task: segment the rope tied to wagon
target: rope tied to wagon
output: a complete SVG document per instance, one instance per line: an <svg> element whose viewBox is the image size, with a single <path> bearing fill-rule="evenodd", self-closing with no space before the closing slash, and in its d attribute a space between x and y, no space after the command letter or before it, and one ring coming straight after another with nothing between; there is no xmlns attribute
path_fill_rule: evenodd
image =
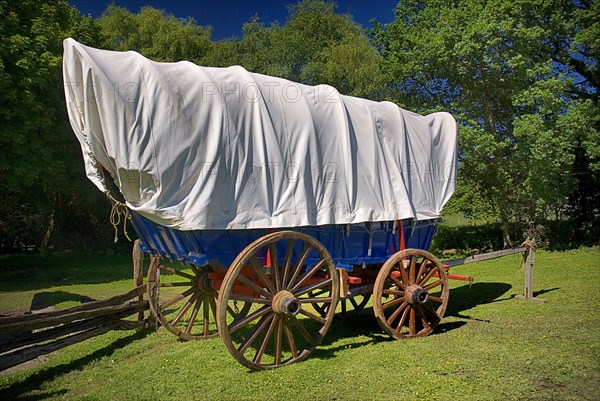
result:
<svg viewBox="0 0 600 401"><path fill-rule="evenodd" d="M521 244L521 246L526 248L529 250L536 251L538 247L536 242L535 238L531 238L533 239L528 239Z"/></svg>
<svg viewBox="0 0 600 401"><path fill-rule="evenodd" d="M132 241L127 232L127 220L131 218L126 204L118 201L109 195L110 199L113 204L111 211L110 218L110 222L114 229L115 230L114 243L118 243L118 227L121 222L121 216L123 216L123 232L126 238L130 241Z"/></svg>

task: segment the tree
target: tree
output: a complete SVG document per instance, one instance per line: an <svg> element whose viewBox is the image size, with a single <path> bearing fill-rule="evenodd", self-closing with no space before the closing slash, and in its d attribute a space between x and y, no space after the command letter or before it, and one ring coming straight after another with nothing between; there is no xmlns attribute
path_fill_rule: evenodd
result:
<svg viewBox="0 0 600 401"><path fill-rule="evenodd" d="M194 18L180 19L152 7L143 7L138 14L132 13L125 8L110 4L98 21L106 40L102 44L104 48L122 51L134 50L155 61L162 61L197 60L204 56L211 46L210 38L211 34L211 28L202 27L196 24Z"/></svg>
<svg viewBox="0 0 600 401"><path fill-rule="evenodd" d="M349 15L336 14L336 3L313 0L305 0L297 4L288 6L289 18L282 26L276 23L266 27L257 15L244 25L242 38L234 39L215 43L210 52L200 62L205 65L222 66L238 64L250 71L280 77L310 85L327 84L334 86L342 93L350 95L377 98L382 96L383 73L381 69L381 57L369 42L365 34Z"/></svg>
<svg viewBox="0 0 600 401"><path fill-rule="evenodd" d="M589 38L597 38L582 23L591 19L592 7L584 2L533 0L458 1L432 0L409 0L400 2L395 11L395 20L388 25L375 24L370 33L374 42L383 55L392 79L389 88L391 97L408 108L415 108L423 112L442 108L453 113L459 122L459 145L460 155L459 182L467 182L468 190L459 191L463 209L469 209L472 204L484 205L487 213L497 217L503 222L505 245L509 244L508 223L512 217L521 216L533 224L546 216L548 210L561 210L578 183L572 173L577 137L597 136L597 124L593 120L599 109L588 99L597 95L597 55L587 49L597 49L597 43L588 45Z"/></svg>
<svg viewBox="0 0 600 401"><path fill-rule="evenodd" d="M92 18L84 18L65 1L55 0L33 1L26 0L19 2L0 1L0 88L2 95L0 102L0 189L0 248L11 248L20 243L27 245L47 245L47 238L51 235L66 234L67 220L75 219L75 215L89 208L94 199L82 193L83 178L81 158L77 143L67 122L61 74L62 40L70 35L92 45L98 44L100 36Z"/></svg>

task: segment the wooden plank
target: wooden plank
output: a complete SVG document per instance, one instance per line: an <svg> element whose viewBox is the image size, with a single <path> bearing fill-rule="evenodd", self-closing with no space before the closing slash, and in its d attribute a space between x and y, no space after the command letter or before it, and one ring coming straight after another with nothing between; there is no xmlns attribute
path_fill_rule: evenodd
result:
<svg viewBox="0 0 600 401"><path fill-rule="evenodd" d="M96 327L107 325L114 321L128 316L136 312L140 309L146 309L144 304L138 307L129 309L112 315L92 318L71 323L32 333L20 334L9 340L3 341L0 345L0 354L8 351L33 344L53 340L71 334L92 329Z"/></svg>
<svg viewBox="0 0 600 401"><path fill-rule="evenodd" d="M44 314L36 315L28 315L21 321L13 321L7 324L0 324L0 334L19 332L25 332L31 330L55 326L61 324L89 318L109 315L130 310L137 312L148 308L148 301L131 301L124 304L113 306L115 305L106 306L90 310L77 311L67 310L67 313L48 315ZM33 316L35 320L30 317Z"/></svg>
<svg viewBox="0 0 600 401"><path fill-rule="evenodd" d="M481 254L470 256L468 257L441 261L443 262L441 263L452 267L483 261L497 258L514 254L521 253L526 251L530 248L525 246L522 246L514 248L508 249ZM536 245L536 249L545 248L548 244L548 242L541 242Z"/></svg>
<svg viewBox="0 0 600 401"><path fill-rule="evenodd" d="M533 270L535 259L535 249L528 249L524 255L524 294L514 296L517 298L531 301L546 302L546 300L539 298L534 297L533 292Z"/></svg>
<svg viewBox="0 0 600 401"><path fill-rule="evenodd" d="M125 294L120 295L104 300L96 301L77 306L72 308L36 314L31 314L15 316L3 317L0 318L0 333L2 331L3 326L16 322L36 321L40 319L61 316L66 314L97 309L105 307L118 305L130 300L144 293L146 289L143 285L132 290Z"/></svg>
<svg viewBox="0 0 600 401"><path fill-rule="evenodd" d="M143 268L144 254L141 250L140 241L138 238L134 243L132 252L133 272L134 288L137 288L143 285ZM144 312L139 312L137 319L139 321L144 321ZM138 300L141 301L143 300L143 294L138 296Z"/></svg>
<svg viewBox="0 0 600 401"><path fill-rule="evenodd" d="M339 279L339 298L344 299L348 297L349 290L348 273L346 269L344 268L337 268L338 275Z"/></svg>
<svg viewBox="0 0 600 401"><path fill-rule="evenodd" d="M483 261L497 258L505 256L524 252L528 248L522 247L517 247L519 248L505 249L506 250L497 251L461 258L446 260L442 261L442 264L448 265L452 267Z"/></svg>

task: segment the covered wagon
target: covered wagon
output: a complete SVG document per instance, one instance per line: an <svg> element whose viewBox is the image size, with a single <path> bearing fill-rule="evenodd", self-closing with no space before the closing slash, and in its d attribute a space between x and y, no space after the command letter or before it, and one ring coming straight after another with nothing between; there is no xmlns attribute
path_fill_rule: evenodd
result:
<svg viewBox="0 0 600 401"><path fill-rule="evenodd" d="M145 252L152 255L147 281L152 311L163 326L183 339L202 339L219 335L233 356L251 369L273 368L303 359L320 343L335 315L352 316L372 302L373 312L382 329L394 338L411 338L430 334L446 312L449 291L446 272L440 261L428 252L442 208L454 191L456 171L456 123L450 114L441 112L423 116L402 109L390 102L377 102L344 95L327 85L308 86L274 77L249 72L241 67L218 68L202 67L189 62L165 63L151 61L134 52L116 52L90 48L70 39L64 41L63 71L68 112L72 128L80 143L88 178L116 203L126 208Z"/></svg>

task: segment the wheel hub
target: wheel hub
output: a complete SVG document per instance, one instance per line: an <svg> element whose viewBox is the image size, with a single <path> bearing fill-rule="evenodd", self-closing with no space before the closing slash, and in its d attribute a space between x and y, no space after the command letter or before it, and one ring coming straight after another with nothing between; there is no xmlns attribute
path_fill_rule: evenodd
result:
<svg viewBox="0 0 600 401"><path fill-rule="evenodd" d="M199 276L198 277L198 281L197 285L201 293L210 293L214 292L214 290L211 285L211 282L209 278L207 273L204 273Z"/></svg>
<svg viewBox="0 0 600 401"><path fill-rule="evenodd" d="M275 313L288 315L289 316L295 316L300 312L301 308L301 304L294 296L291 292L283 290L285 291L280 291L273 297L272 306Z"/></svg>
<svg viewBox="0 0 600 401"><path fill-rule="evenodd" d="M425 304L428 300L429 295L428 291L417 285L410 285L405 291L405 298L408 303L413 304Z"/></svg>

